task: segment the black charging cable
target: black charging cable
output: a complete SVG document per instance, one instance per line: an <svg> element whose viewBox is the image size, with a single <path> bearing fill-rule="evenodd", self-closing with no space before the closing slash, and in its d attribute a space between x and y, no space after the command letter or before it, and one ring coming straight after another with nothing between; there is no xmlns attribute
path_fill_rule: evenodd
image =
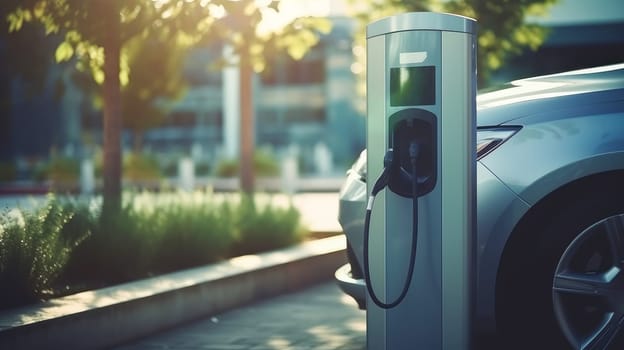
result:
<svg viewBox="0 0 624 350"><path fill-rule="evenodd" d="M416 161L419 153L419 145L415 142L411 142L409 148L409 154L412 171L411 176L412 187L413 213L412 240L408 270L408 272L401 292L397 299L389 303L385 303L379 299L372 286L372 282L370 277L369 258L369 241L371 214L373 207L375 196L389 184L392 173L397 165L394 158L394 153L392 149L388 150L384 158L384 169L374 185L367 204L364 228L364 245L363 249L364 261L365 284L368 292L373 302L379 307L385 309L390 309L395 307L401 303L407 294L411 282L414 269L417 249L418 235L418 182Z"/></svg>

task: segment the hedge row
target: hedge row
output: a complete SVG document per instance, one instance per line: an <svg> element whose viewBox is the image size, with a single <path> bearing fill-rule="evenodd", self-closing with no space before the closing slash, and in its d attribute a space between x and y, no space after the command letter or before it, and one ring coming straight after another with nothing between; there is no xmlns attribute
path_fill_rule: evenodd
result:
<svg viewBox="0 0 624 350"><path fill-rule="evenodd" d="M95 288L205 264L234 256L281 248L299 242L303 236L299 213L293 206L276 206L270 200L260 201L256 198L242 195L215 195L209 192L168 194L138 193L125 195L123 209L114 220L101 221L99 204L96 200L82 201L75 198L58 198L50 195L44 205L30 210L7 209L0 214L0 308L11 307L77 291Z"/></svg>

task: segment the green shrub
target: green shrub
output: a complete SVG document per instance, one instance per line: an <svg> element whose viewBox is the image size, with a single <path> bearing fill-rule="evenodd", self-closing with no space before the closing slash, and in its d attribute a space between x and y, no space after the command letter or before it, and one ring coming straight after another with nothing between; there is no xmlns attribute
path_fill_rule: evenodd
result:
<svg viewBox="0 0 624 350"><path fill-rule="evenodd" d="M239 164L238 160L230 159L226 159L218 162L215 171L215 175L219 177L234 177L238 175L239 171Z"/></svg>
<svg viewBox="0 0 624 350"><path fill-rule="evenodd" d="M196 163L195 168L195 174L198 176L206 176L210 174L211 170L211 164L205 161L201 161Z"/></svg>
<svg viewBox="0 0 624 350"><path fill-rule="evenodd" d="M64 212L71 213L71 215L68 220L62 228L60 237L67 243L74 244L81 242L91 234L99 215L99 210L90 205L90 203L78 201L74 198L69 198L61 203Z"/></svg>
<svg viewBox="0 0 624 350"><path fill-rule="evenodd" d="M163 218L163 229L162 239L156 257L156 270L163 272L205 264L226 258L234 240L232 218L232 210L228 202L218 204L204 201L199 203L189 202L172 203L159 210Z"/></svg>
<svg viewBox="0 0 624 350"><path fill-rule="evenodd" d="M279 175L280 171L279 164L273 155L267 151L261 150L257 150L254 155L254 166L255 170L259 176L275 176Z"/></svg>
<svg viewBox="0 0 624 350"><path fill-rule="evenodd" d="M240 204L237 214L237 242L233 249L233 255L251 254L263 251L282 248L301 241L303 231L300 226L300 214L292 205L287 208L274 207L270 204L258 205L253 197L247 196L242 196Z"/></svg>
<svg viewBox="0 0 624 350"><path fill-rule="evenodd" d="M147 215L138 211L131 202L127 202L119 213L105 220L99 217L91 222L92 235L77 247L71 257L65 275L65 282L73 285L82 283L92 286L99 286L122 282L138 278L149 276L149 269L152 255L158 242L158 235L153 234L158 227L155 223L156 215Z"/></svg>
<svg viewBox="0 0 624 350"><path fill-rule="evenodd" d="M121 212L114 218L103 222L99 220L94 223L92 236L78 247L73 255L67 270L67 281L73 285L83 280L92 285L115 283L213 262L227 257L233 238L230 206L226 203L214 203L208 195L178 193L174 195L146 193L128 195Z"/></svg>
<svg viewBox="0 0 624 350"><path fill-rule="evenodd" d="M150 155L137 153L133 152L124 157L123 164L123 177L128 180L133 181L142 181L157 180L161 178L162 176L158 162L156 157Z"/></svg>
<svg viewBox="0 0 624 350"><path fill-rule="evenodd" d="M279 175L280 171L279 164L273 155L267 151L261 150L257 150L254 154L253 166L255 171L258 176L263 176L267 177ZM215 175L221 177L233 177L239 175L240 164L238 159L227 159L219 162L216 167Z"/></svg>
<svg viewBox="0 0 624 350"><path fill-rule="evenodd" d="M178 174L178 164L175 160L171 160L169 161L163 162L160 167L161 167L161 171L164 176L171 177L176 177Z"/></svg>
<svg viewBox="0 0 624 350"><path fill-rule="evenodd" d="M0 182L4 182L13 181L17 178L17 172L16 167L13 163L7 162L0 162Z"/></svg>
<svg viewBox="0 0 624 350"><path fill-rule="evenodd" d="M259 204L253 197L230 195L216 196L209 192L159 194L144 192L124 195L124 203L120 213L105 220L100 216L100 201L57 200L52 197L44 207L29 214L14 210L1 215L0 238L0 308L28 302L44 297L100 287L171 271L202 265L235 255L255 253L287 246L300 241L299 213L292 207L282 208L263 202Z"/></svg>
<svg viewBox="0 0 624 350"><path fill-rule="evenodd" d="M35 181L39 183L42 182L47 181L49 176L48 163L43 161L39 161L35 163L30 165L29 170L31 174L30 177Z"/></svg>
<svg viewBox="0 0 624 350"><path fill-rule="evenodd" d="M50 180L57 186L61 187L74 186L77 184L80 174L80 166L79 161L73 158L54 155L46 162L42 162L35 165L33 169L33 178L37 181L41 181Z"/></svg>
<svg viewBox="0 0 624 350"><path fill-rule="evenodd" d="M29 213L16 209L2 213L0 217L0 307L20 305L42 298L52 293L52 287L68 260L72 250L83 236L77 235L70 239L61 236L66 224L71 220L73 214L65 210L59 202L51 197L46 206L35 210Z"/></svg>

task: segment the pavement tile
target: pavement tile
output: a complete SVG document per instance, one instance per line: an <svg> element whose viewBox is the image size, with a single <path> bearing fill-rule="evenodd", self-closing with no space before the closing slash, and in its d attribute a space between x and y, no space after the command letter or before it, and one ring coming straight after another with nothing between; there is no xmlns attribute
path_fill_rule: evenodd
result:
<svg viewBox="0 0 624 350"><path fill-rule="evenodd" d="M202 320L128 344L114 348L116 350L145 350L168 349L176 350L195 349L230 350L306 350L311 349L334 350L364 350L366 346L366 327L365 312L361 311L349 297L344 296L335 284L330 282L296 293L279 297Z"/></svg>

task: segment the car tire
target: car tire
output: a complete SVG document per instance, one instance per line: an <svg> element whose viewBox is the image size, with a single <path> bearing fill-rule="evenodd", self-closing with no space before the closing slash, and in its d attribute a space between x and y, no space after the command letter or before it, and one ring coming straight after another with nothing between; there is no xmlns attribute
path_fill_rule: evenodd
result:
<svg viewBox="0 0 624 350"><path fill-rule="evenodd" d="M576 275L607 273L603 270L615 266L622 268L623 255L609 261L605 252L608 236L600 237L601 226L624 218L617 215L624 213L624 189L599 191L568 191L554 202L545 203L535 207L539 212L520 225L509 240L502 259L497 280L496 305L497 331L502 349L611 349L615 342L621 341L615 337L609 346L593 347L583 338L592 332L591 320L586 317L594 317L602 311L602 299L576 293L561 292L560 283L563 270L574 267ZM572 326L576 322L586 322L585 328ZM589 263L594 254L601 261ZM624 233L617 238L624 245ZM624 246L616 250L622 255ZM621 309L615 316L622 317Z"/></svg>

